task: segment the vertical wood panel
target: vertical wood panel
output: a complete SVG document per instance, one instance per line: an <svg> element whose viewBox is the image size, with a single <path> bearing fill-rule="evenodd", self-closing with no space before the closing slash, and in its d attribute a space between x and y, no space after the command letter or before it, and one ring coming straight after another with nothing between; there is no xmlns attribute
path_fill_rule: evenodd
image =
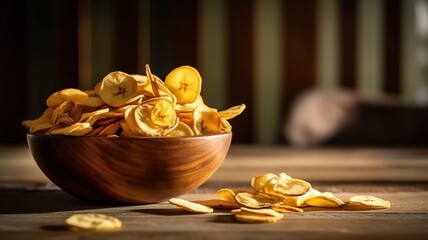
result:
<svg viewBox="0 0 428 240"><path fill-rule="evenodd" d="M55 71L56 56L55 49L56 44L55 37L54 14L53 1L45 1L41 2L29 1L27 10L28 12L28 36L27 40L28 48L28 100L27 105L29 106L28 111L28 118L32 119L40 116L46 107L45 101L52 92L59 90L60 86L55 86L55 82L60 82L63 80L57 78Z"/></svg>
<svg viewBox="0 0 428 240"><path fill-rule="evenodd" d="M226 28L228 24L225 11L226 7L226 0L205 0L199 1L198 18L198 66L203 80L202 91L201 93L206 103L211 106L221 109L228 107L228 96L229 96L227 87L226 70L228 63L228 59L226 56L227 47L226 36Z"/></svg>
<svg viewBox="0 0 428 240"><path fill-rule="evenodd" d="M318 80L318 85L324 88L333 88L338 87L339 61L338 62L339 52L339 37L338 33L339 9L339 0L322 0L318 2L319 6L318 8L319 14L317 28L318 35L317 42L317 70L319 79Z"/></svg>
<svg viewBox="0 0 428 240"><path fill-rule="evenodd" d="M197 56L196 52L197 46L197 0L159 0L150 2L150 38L151 48L150 57L152 72L163 79L171 70L181 65L189 65L197 67Z"/></svg>
<svg viewBox="0 0 428 240"><path fill-rule="evenodd" d="M284 11L284 30L283 30L285 42L284 52L285 60L285 84L282 104L286 110L290 103L303 91L315 85L316 79L316 31L315 27L316 15L316 2L312 0L306 0L300 1L294 0L283 2Z"/></svg>
<svg viewBox="0 0 428 240"><path fill-rule="evenodd" d="M2 118L0 126L0 144L25 143L25 130L21 125L21 121L27 119L27 100L28 96L26 87L28 87L27 82L27 32L28 28L27 21L27 1L1 1L0 6L2 12L0 15L0 51L2 54L2 58L0 61L0 68L2 75L2 94L0 94L0 104L2 111Z"/></svg>
<svg viewBox="0 0 428 240"><path fill-rule="evenodd" d="M256 143L261 144L273 144L279 139L279 135L282 133L281 129L280 116L281 112L279 90L280 89L282 60L281 51L282 38L280 31L281 28L280 23L280 0L256 0L254 8L254 86L254 108L255 122L254 127Z"/></svg>
<svg viewBox="0 0 428 240"><path fill-rule="evenodd" d="M92 1L86 0L79 0L78 3L78 76L78 85L79 89L91 89L92 87L92 51L91 40L92 36L91 21L91 10L92 6L91 5Z"/></svg>
<svg viewBox="0 0 428 240"><path fill-rule="evenodd" d="M340 79L340 83L342 87L354 88L356 85L356 41L357 37L356 30L356 10L357 4L356 0L341 0L339 5L340 19L339 17L340 43L340 73L339 75Z"/></svg>
<svg viewBox="0 0 428 240"><path fill-rule="evenodd" d="M416 59L416 55L415 55L417 43L415 32L415 4L416 0L407 0L402 2L401 15L402 13L401 25L403 30L401 34L402 47L401 50L401 56L406 60L402 62L402 73L401 77L403 85L403 100L413 103L418 101L416 96L418 92L419 85L421 84L421 76L419 68Z"/></svg>
<svg viewBox="0 0 428 240"><path fill-rule="evenodd" d="M375 96L380 96L382 89L382 71L383 67L382 48L383 38L382 31L382 19L383 12L381 0L360 0L359 2L357 13L357 34L358 38L357 49L357 79L358 91L366 95Z"/></svg>
<svg viewBox="0 0 428 240"><path fill-rule="evenodd" d="M228 40L229 44L228 53L229 63L228 70L230 98L230 105L235 105L245 103L247 108L242 115L231 121L233 128L235 142L248 143L253 143L253 101L252 97L253 75L252 69L253 55L252 51L253 47L253 20L252 16L253 8L253 1L243 0L235 0L233 1L228 1L227 17L229 24Z"/></svg>
<svg viewBox="0 0 428 240"><path fill-rule="evenodd" d="M138 0L138 16L137 23L138 27L137 32L137 70L139 74L145 74L145 64L148 64L150 61L150 0Z"/></svg>
<svg viewBox="0 0 428 240"><path fill-rule="evenodd" d="M115 70L123 71L129 73L136 73L138 68L137 63L138 54L137 49L137 45L138 9L138 5L137 0L117 0L114 3L113 16L114 22L113 24L114 28L113 37L113 66Z"/></svg>
<svg viewBox="0 0 428 240"><path fill-rule="evenodd" d="M398 94L400 94L401 90L400 80L401 72L400 65L401 67L401 53L400 55L401 47L401 42L400 38L401 34L401 28L400 24L401 14L401 7L400 0L384 0L384 11L383 38L383 42L384 46L383 51L383 55L385 62L383 68L384 75L383 82L383 89L387 92Z"/></svg>
<svg viewBox="0 0 428 240"><path fill-rule="evenodd" d="M92 86L94 87L96 83L102 80L102 78L110 72L116 70L120 69L113 69L113 38L114 34L113 25L113 12L114 4L113 0L92 0L91 17L91 23L92 35L91 39L92 59L92 70L91 68L92 76Z"/></svg>
<svg viewBox="0 0 428 240"><path fill-rule="evenodd" d="M54 1L54 20L56 45L55 52L55 59L56 67L54 68L55 74L55 89L59 90L64 88L71 87L78 88L78 1L63 1Z"/></svg>

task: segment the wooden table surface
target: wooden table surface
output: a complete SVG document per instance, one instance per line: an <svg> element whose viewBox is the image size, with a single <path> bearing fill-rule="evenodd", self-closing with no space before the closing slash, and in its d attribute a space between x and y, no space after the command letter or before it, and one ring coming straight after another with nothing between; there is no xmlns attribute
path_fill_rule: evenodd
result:
<svg viewBox="0 0 428 240"><path fill-rule="evenodd" d="M0 147L0 239L154 239L356 239L428 239L428 148L384 148L300 149L292 149L284 147L272 147L233 145L223 165L209 181L198 189L180 197L190 200L216 198L215 192L220 188L249 189L251 177L268 172L285 172L294 177L308 180L316 189L332 192L341 199L346 200L352 195L369 194L392 201L391 209L363 211L347 211L331 209L309 209L302 213L287 213L281 222L265 224L245 224L236 222L227 210L217 211L211 214L192 214L166 203L125 206L110 206L98 205L82 202L58 189L46 179L34 163L28 150L24 147ZM68 230L63 221L72 214L82 212L105 213L119 218L123 223L123 229L113 232L79 232Z"/></svg>

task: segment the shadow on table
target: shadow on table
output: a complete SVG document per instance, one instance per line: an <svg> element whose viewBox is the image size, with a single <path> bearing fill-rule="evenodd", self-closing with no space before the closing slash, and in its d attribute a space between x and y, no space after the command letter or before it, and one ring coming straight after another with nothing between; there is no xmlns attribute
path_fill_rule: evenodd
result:
<svg viewBox="0 0 428 240"><path fill-rule="evenodd" d="M18 214L41 213L64 211L86 210L113 207L111 205L91 203L82 201L60 190L42 190L36 191L18 190L7 190L5 191L0 191L0 214Z"/></svg>

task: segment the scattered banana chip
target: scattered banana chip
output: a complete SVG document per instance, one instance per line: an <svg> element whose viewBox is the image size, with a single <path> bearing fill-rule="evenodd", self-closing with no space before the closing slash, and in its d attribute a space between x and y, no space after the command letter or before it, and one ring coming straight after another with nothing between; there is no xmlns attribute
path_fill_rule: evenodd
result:
<svg viewBox="0 0 428 240"><path fill-rule="evenodd" d="M114 217L105 215L103 214L75 214L66 219L67 226L68 225L75 228L85 230L116 230L120 228L121 228L122 224L120 220Z"/></svg>
<svg viewBox="0 0 428 240"><path fill-rule="evenodd" d="M295 179L285 173L281 173L277 175L273 173L269 173L252 178L251 185L255 190L255 192L241 191L237 191L227 188L218 189L217 194L221 199L216 199L202 200L191 202L181 199L170 199L170 203L184 208L192 212L205 213L213 212L213 209L233 209L231 213L237 221L247 223L270 223L279 221L284 217L284 213L303 213L304 209L314 207L354 211L390 208L391 202L372 196L355 196L350 198L349 202L345 203L331 192L321 192L315 189L306 181L299 179ZM269 194L271 190L276 194Z"/></svg>
<svg viewBox="0 0 428 240"><path fill-rule="evenodd" d="M222 199L211 199L209 200L202 200L196 201L194 202L202 205L207 206L208 206L215 209L237 209L241 207L241 205L240 205L234 201L230 201Z"/></svg>
<svg viewBox="0 0 428 240"><path fill-rule="evenodd" d="M377 208L381 209L384 208L390 208L391 204L390 202L377 197L371 196L362 195L360 196L354 196L350 198L349 203L351 205L362 205L366 207Z"/></svg>
<svg viewBox="0 0 428 240"><path fill-rule="evenodd" d="M169 73L164 82L158 77L152 73L150 67L146 64L146 76L137 74L129 74L118 71L107 74L100 82L96 84L93 90L82 90L71 88L64 89L51 94L46 101L47 109L39 118L32 120L26 120L21 123L31 133L82 136L91 136L106 137L111 135L125 137L182 137L232 132L232 127L228 121L242 113L245 108L243 104L221 111L207 106L200 95L202 79L199 73L195 68L188 66L180 66Z"/></svg>
<svg viewBox="0 0 428 240"><path fill-rule="evenodd" d="M317 207L339 207L345 204L344 203L344 202L332 194L328 194L322 193L321 195L311 198L307 199L304 203L307 205Z"/></svg>
<svg viewBox="0 0 428 240"><path fill-rule="evenodd" d="M256 211L251 211L251 209L243 210L245 208L240 208L242 209L232 210L232 213L237 221L247 223L269 223L276 222L281 219L282 219L283 215L279 213L274 213L275 211L270 209L252 209ZM259 211L263 210L263 212Z"/></svg>
<svg viewBox="0 0 428 240"><path fill-rule="evenodd" d="M281 219L285 216L284 215L274 210L270 209L255 209L243 207L242 206L239 210L240 213L251 214L267 216L275 217L276 218ZM234 210L234 211L231 212L239 212Z"/></svg>
<svg viewBox="0 0 428 240"><path fill-rule="evenodd" d="M274 205L275 204L275 200L271 198L267 195L266 194L255 192L257 193L244 192L240 192L235 195L235 198L236 202L243 206L250 208L258 209L261 208L268 208Z"/></svg>
<svg viewBox="0 0 428 240"><path fill-rule="evenodd" d="M207 206L192 202L182 199L174 198L172 198L167 201L172 204L182 208L188 211L195 213L211 213L213 212L213 208Z"/></svg>
<svg viewBox="0 0 428 240"><path fill-rule="evenodd" d="M291 206L283 203L276 205L272 207L272 209L278 212L284 213L289 212L303 212L304 210L300 208Z"/></svg>

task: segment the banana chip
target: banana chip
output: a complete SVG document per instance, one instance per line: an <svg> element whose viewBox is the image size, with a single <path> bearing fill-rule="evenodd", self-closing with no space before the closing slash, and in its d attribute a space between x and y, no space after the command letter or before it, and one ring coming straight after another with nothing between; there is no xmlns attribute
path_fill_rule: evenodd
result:
<svg viewBox="0 0 428 240"><path fill-rule="evenodd" d="M212 199L208 200L202 200L196 201L194 202L202 205L211 207L215 209L237 209L241 207L239 204L234 201L230 201L222 199Z"/></svg>
<svg viewBox="0 0 428 240"><path fill-rule="evenodd" d="M163 127L167 128L173 126L176 122L176 118L177 120L176 114L173 103L167 100L161 99L155 103L155 104L152 110L151 111L150 118L153 124Z"/></svg>
<svg viewBox="0 0 428 240"><path fill-rule="evenodd" d="M241 105L234 106L230 108L219 112L220 117L225 118L223 119L227 120L231 119L239 115L245 110L246 106L245 104L241 104Z"/></svg>
<svg viewBox="0 0 428 240"><path fill-rule="evenodd" d="M282 203L277 205L276 205L271 208L276 211L281 213L292 212L303 212L304 210L300 208L287 205L287 204Z"/></svg>
<svg viewBox="0 0 428 240"><path fill-rule="evenodd" d="M220 132L220 128L221 124L220 117L216 109L202 107L198 106L199 107L196 107L193 113L193 129L194 131L197 135L212 134Z"/></svg>
<svg viewBox="0 0 428 240"><path fill-rule="evenodd" d="M121 228L122 224L120 220L114 217L105 215L103 214L75 214L66 219L66 223L70 226L78 229L89 230L115 230Z"/></svg>
<svg viewBox="0 0 428 240"><path fill-rule="evenodd" d="M318 207L338 207L344 205L344 202L330 193L321 193L321 195L313 197L308 199L304 202L306 205Z"/></svg>
<svg viewBox="0 0 428 240"><path fill-rule="evenodd" d="M366 207L377 208L381 209L384 208L390 208L391 204L390 202L377 197L364 195L360 195L362 196L354 196L350 198L349 203L351 205L361 205Z"/></svg>
<svg viewBox="0 0 428 240"><path fill-rule="evenodd" d="M201 84L202 80L200 75L198 71L194 68L190 66L182 66L175 69L168 74L165 80L165 85L177 98L177 103L182 104L190 103L194 102L197 98L201 91Z"/></svg>
<svg viewBox="0 0 428 240"><path fill-rule="evenodd" d="M242 210L242 208L240 209L231 211L237 221L247 223L269 223L276 222L281 219L283 215L281 213L281 217L274 216L265 214L266 212L267 211L263 211L263 214L258 212L247 212ZM271 210L269 209L256 209L258 210Z"/></svg>
<svg viewBox="0 0 428 240"><path fill-rule="evenodd" d="M232 201L235 202L235 198L236 194L233 190L226 188L222 188L217 191L217 195L221 198L228 201Z"/></svg>
<svg viewBox="0 0 428 240"><path fill-rule="evenodd" d="M101 84L100 89L100 96L103 101L109 105L115 107L120 107L126 105L128 101L137 95L137 81L130 75L120 71L116 71L111 73L104 77Z"/></svg>
<svg viewBox="0 0 428 240"><path fill-rule="evenodd" d="M51 135L63 135L78 136L82 136L92 131L92 127L90 123L85 122L83 123L75 123L69 126L68 126L61 128L55 129L50 132Z"/></svg>
<svg viewBox="0 0 428 240"><path fill-rule="evenodd" d="M258 215L269 216L281 219L285 216L284 215L272 209L255 209L243 207L240 208L240 209L232 211L232 213L241 213Z"/></svg>
<svg viewBox="0 0 428 240"><path fill-rule="evenodd" d="M174 198L172 198L168 200L168 202L179 207L183 208L188 211L195 213L209 213L213 212L213 208L196 203L192 202L182 199Z"/></svg>
<svg viewBox="0 0 428 240"><path fill-rule="evenodd" d="M274 200L267 195L262 193L261 193L240 192L235 195L235 198L236 202L243 206L250 208L258 209L261 208L268 208L272 206L276 203L275 200Z"/></svg>
<svg viewBox="0 0 428 240"><path fill-rule="evenodd" d="M77 104L81 103L85 101L89 98L88 94L81 90L72 88L67 88L69 89L64 89L54 93L48 97L46 101L46 105L49 107L56 107L60 105L65 101L71 101Z"/></svg>
<svg viewBox="0 0 428 240"><path fill-rule="evenodd" d="M194 134L191 128L186 124L180 121L176 127L170 132L165 136L172 137L181 137L190 136L194 136Z"/></svg>
<svg viewBox="0 0 428 240"><path fill-rule="evenodd" d="M228 120L242 113L245 108L244 104L232 107L223 111L219 111L206 105L201 95L201 76L195 68L188 66L180 66L169 73L165 82L151 72L150 66L146 64L146 76L137 74L129 74L118 71L109 73L92 89L83 91L75 88L68 88L55 92L48 97L46 101L48 108L38 119L22 121L22 125L32 133L38 133L64 135L108 136L112 135L126 137L184 137L198 135L205 135L232 132L232 127Z"/></svg>

